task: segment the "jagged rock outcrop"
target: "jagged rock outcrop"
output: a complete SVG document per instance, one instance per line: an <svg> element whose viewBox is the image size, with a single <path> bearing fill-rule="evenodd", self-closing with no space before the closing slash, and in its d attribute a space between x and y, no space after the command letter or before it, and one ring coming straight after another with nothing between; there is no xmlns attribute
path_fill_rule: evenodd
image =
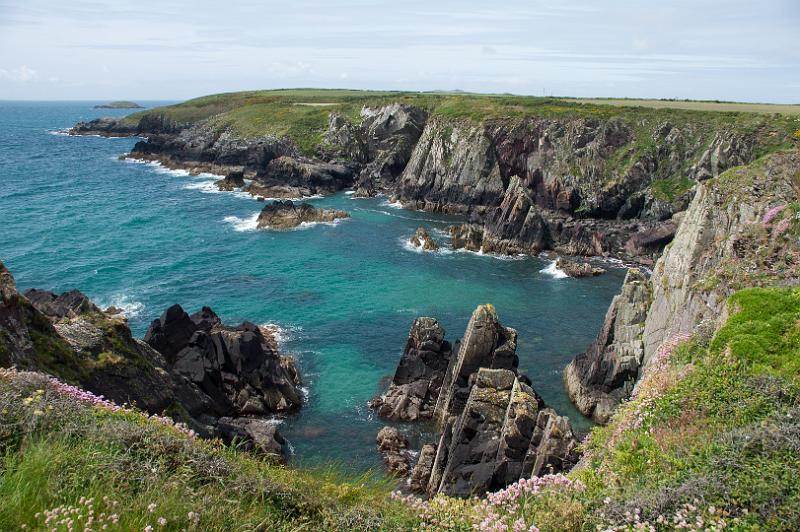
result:
<svg viewBox="0 0 800 532"><path fill-rule="evenodd" d="M700 183L688 209L674 220L679 224L674 238L658 261L649 280L640 272L630 269L620 295L613 300L601 332L586 352L575 358L565 370L565 382L569 395L580 411L601 423L606 422L617 405L631 393L639 376L644 372L662 344L674 338L690 335L698 331L713 333L726 319L726 298L736 290L748 286L797 284L797 272L800 267L800 243L788 233L794 222L777 214L782 228L776 229L777 222L764 223L765 214L792 204L800 193L797 170L800 166L800 154L796 150L771 154L746 166L734 168Z"/></svg>
<svg viewBox="0 0 800 532"><path fill-rule="evenodd" d="M223 179L219 180L214 183L220 191L232 191L236 189L241 189L245 187L244 175L244 171L231 171Z"/></svg>
<svg viewBox="0 0 800 532"><path fill-rule="evenodd" d="M452 249L463 249L476 252L481 252L483 248L483 241L484 231L481 226L474 224L466 223L449 227L449 231L451 239L451 245Z"/></svg>
<svg viewBox="0 0 800 532"><path fill-rule="evenodd" d="M257 228L278 229L290 229L306 223L332 222L339 219L349 218L349 214L344 211L317 208L306 202L296 203L289 200L276 200L264 207L258 216L257 223Z"/></svg>
<svg viewBox="0 0 800 532"><path fill-rule="evenodd" d="M337 152L346 158L363 165L356 181L358 190L367 195L377 187L391 186L395 180L404 170L428 119L428 111L419 107L395 103L378 108L362 108L360 124L354 124L340 114L331 114L326 140Z"/></svg>
<svg viewBox="0 0 800 532"><path fill-rule="evenodd" d="M600 275L606 272L606 270L602 268L583 261L570 260L560 257L556 261L556 268L564 272L567 276L575 278L590 277Z"/></svg>
<svg viewBox="0 0 800 532"><path fill-rule="evenodd" d="M583 414L602 424L607 423L611 415L622 400L629 397L643 364L644 354L643 332L646 315L651 302L652 292L649 279L639 269L629 269L620 294L613 299L600 332L588 349L569 363L564 372L565 385L570 399Z"/></svg>
<svg viewBox="0 0 800 532"><path fill-rule="evenodd" d="M17 292L13 277L0 262L0 365L46 372L121 404L130 404L152 414L168 414L176 420L187 424L202 436L218 436L229 442L237 438L256 451L278 455L285 442L265 416L294 411L301 406L299 374L293 360L278 353L276 342L270 332L248 323L235 327L225 326L212 310L206 307L190 317L177 305L170 308L148 329L147 343L133 338L124 316L102 311L80 292L75 290L58 295L42 290L29 290L30 300Z"/></svg>
<svg viewBox="0 0 800 532"><path fill-rule="evenodd" d="M50 291L37 289L29 289L24 294L34 307L42 313L49 316L59 318L73 318L86 313L97 312L101 312L99 308L91 302L89 298L77 290L72 290L58 295Z"/></svg>
<svg viewBox="0 0 800 532"><path fill-rule="evenodd" d="M410 468L409 442L395 427L385 426L378 433L376 440L378 450L383 458L389 473L402 477L408 475Z"/></svg>
<svg viewBox="0 0 800 532"><path fill-rule="evenodd" d="M150 325L144 339L147 344L164 354L171 372L187 379L205 393L213 404L213 410L225 415L246 416L258 416L295 411L300 408L302 401L299 391L299 374L292 359L280 356L274 338L256 325L247 322L235 327L225 326L208 306L190 317L179 305L173 305Z"/></svg>
<svg viewBox="0 0 800 532"><path fill-rule="evenodd" d="M380 415L398 420L434 419L442 431L437 444L424 444L413 469L402 459L402 465L389 465L407 476L410 490L431 495L442 493L455 496L466 496L504 487L527 475L569 469L577 460L577 442L566 418L560 418L550 409L545 409L543 401L531 387L528 378L517 374L516 330L501 326L492 305L482 305L475 310L455 354L449 356L449 344L445 350L444 332L433 318L418 318L412 327L407 345L389 391L372 403ZM407 445L394 445L395 439L386 427L379 436L380 447L406 449Z"/></svg>
<svg viewBox="0 0 800 532"><path fill-rule="evenodd" d="M772 226L766 227L762 220L770 209L797 201L800 190L797 174L800 163L800 152L795 150L771 154L747 166L732 169L712 179L701 183L689 207L682 217L674 239L655 266L652 278L653 302L647 314L644 333L644 361L649 362L663 342L676 335L691 333L698 324L708 321L714 330L726 319L725 300L736 289L745 286L796 283L800 246L795 238L775 234Z"/></svg>
<svg viewBox="0 0 800 532"><path fill-rule="evenodd" d="M425 486L424 475L430 469L426 490L429 496L439 493L461 497L483 494L488 491L500 489L522 478L569 470L578 460L577 441L566 418L557 416L553 410L545 408L542 399L511 370L480 368L473 377L473 384L462 414L448 418L432 464L429 468L430 452L420 455L420 462L414 470L413 485Z"/></svg>
<svg viewBox="0 0 800 532"><path fill-rule="evenodd" d="M502 197L505 187L495 155L493 139L483 126L457 122L453 123L438 118L430 120L416 145L409 161L397 183L393 193L405 204L420 210L443 212L465 213L470 209L497 205Z"/></svg>
<svg viewBox="0 0 800 532"><path fill-rule="evenodd" d="M353 180L353 169L346 165L319 161L311 159L286 156L281 156L273 159L267 164L265 169L257 173L247 191L254 195L276 198L299 198L319 194L329 194L350 186Z"/></svg>
<svg viewBox="0 0 800 532"><path fill-rule="evenodd" d="M443 380L441 389L434 412L434 418L440 427L450 416L459 416L463 410L470 392L471 385L470 378L481 368L516 370L519 361L516 351L517 331L503 326L499 323L496 311L492 305L480 305L473 313L457 352L451 358Z"/></svg>
<svg viewBox="0 0 800 532"><path fill-rule="evenodd" d="M409 241L411 245L424 251L436 251L440 248L435 241L430 236L424 227L419 227Z"/></svg>
<svg viewBox="0 0 800 532"><path fill-rule="evenodd" d="M414 421L420 419L431 419L451 355L451 344L444 339L445 331L434 318L420 317L415 320L410 330L407 342L393 379L386 393L372 400L369 405L376 410L377 414L391 420Z"/></svg>

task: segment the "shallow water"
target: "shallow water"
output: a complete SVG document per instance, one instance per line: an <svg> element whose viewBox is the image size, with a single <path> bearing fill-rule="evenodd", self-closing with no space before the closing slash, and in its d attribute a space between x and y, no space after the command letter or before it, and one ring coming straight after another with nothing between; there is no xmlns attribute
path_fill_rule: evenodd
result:
<svg viewBox="0 0 800 532"><path fill-rule="evenodd" d="M65 136L54 133L80 120L108 114L125 115L126 111L92 110L93 103L0 103L0 257L16 277L20 290L36 287L60 291L78 288L101 304L126 308L134 334L142 336L151 320L176 301L192 312L208 304L227 322L275 323L282 327L282 349L297 356L309 395L303 412L284 421L281 430L291 443L297 460L305 462L335 461L361 470L379 465L373 439L381 424L366 407L382 378L393 373L414 316L427 315L440 319L451 342L461 336L476 304L494 303L504 324L518 329L520 365L531 376L534 386L549 404L570 416L581 431L589 426L567 401L560 372L573 355L586 348L601 326L607 306L621 284L625 271L618 268L594 279L557 279L557 272L543 273L550 263L535 257L500 258L462 252L418 253L404 243L423 224L440 244L445 242L443 230L457 218L402 210L382 199L352 199L345 193L309 201L350 211L352 218L335 224L322 224L286 232L256 231L253 220L263 204L242 193L221 193L211 186L214 176L192 176L153 165L119 161L117 157L131 149L136 140ZM413 438L416 428L406 425Z"/></svg>

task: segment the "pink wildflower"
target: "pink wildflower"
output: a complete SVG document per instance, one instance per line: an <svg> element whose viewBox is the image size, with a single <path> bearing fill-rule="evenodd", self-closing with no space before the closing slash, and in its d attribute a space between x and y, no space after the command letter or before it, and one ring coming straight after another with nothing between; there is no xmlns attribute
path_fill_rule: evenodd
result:
<svg viewBox="0 0 800 532"><path fill-rule="evenodd" d="M786 204L780 205L772 208L766 212L762 220L762 224L764 228L768 228L773 219L786 208Z"/></svg>

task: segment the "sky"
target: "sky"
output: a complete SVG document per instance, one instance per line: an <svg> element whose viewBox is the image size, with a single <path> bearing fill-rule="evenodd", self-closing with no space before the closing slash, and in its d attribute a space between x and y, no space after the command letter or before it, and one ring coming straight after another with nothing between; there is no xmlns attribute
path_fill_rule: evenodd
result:
<svg viewBox="0 0 800 532"><path fill-rule="evenodd" d="M459 90L479 92L591 97L691 98L800 104L800 0L551 0L489 1L457 0L364 1L358 0L216 0L212 1L0 0L0 99L87 100L180 100L218 92L289 87L312 87L413 90Z"/></svg>

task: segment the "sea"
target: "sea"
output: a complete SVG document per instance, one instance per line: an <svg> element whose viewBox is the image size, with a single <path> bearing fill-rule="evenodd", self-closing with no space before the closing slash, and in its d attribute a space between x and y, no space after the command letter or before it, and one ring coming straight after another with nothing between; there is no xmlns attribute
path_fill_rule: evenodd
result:
<svg viewBox="0 0 800 532"><path fill-rule="evenodd" d="M264 204L241 192L219 192L212 183L220 176L169 170L156 164L121 160L138 138L70 137L63 132L79 120L128 114L126 110L92 109L97 102L0 102L0 260L11 270L21 291L33 286L58 292L78 288L100 305L123 308L135 336L142 337L150 323L175 302L191 313L209 305L227 323L251 322L278 325L281 350L296 357L302 372L305 403L300 413L279 420L281 433L288 439L292 463L313 466L335 464L358 472L381 471L381 461L374 444L377 431L386 424L367 407L368 400L379 393L396 368L413 320L419 316L436 317L446 330L446 338L453 342L462 335L473 310L480 304L493 303L503 324L517 329L520 368L532 378L533 386L550 406L570 417L577 432L586 433L592 425L569 403L562 382L562 370L575 354L584 350L600 330L608 305L621 286L626 270L611 262L605 275L581 279L565 278L549 257L503 256L450 250L446 228L461 218L406 210L384 198L354 199L346 192L306 200L317 206L346 210L352 217L334 224L307 225L291 231L256 230L255 219ZM442 247L435 253L416 252L406 241L422 225ZM416 446L433 440L428 427L397 423ZM148 107L166 102L144 102Z"/></svg>

